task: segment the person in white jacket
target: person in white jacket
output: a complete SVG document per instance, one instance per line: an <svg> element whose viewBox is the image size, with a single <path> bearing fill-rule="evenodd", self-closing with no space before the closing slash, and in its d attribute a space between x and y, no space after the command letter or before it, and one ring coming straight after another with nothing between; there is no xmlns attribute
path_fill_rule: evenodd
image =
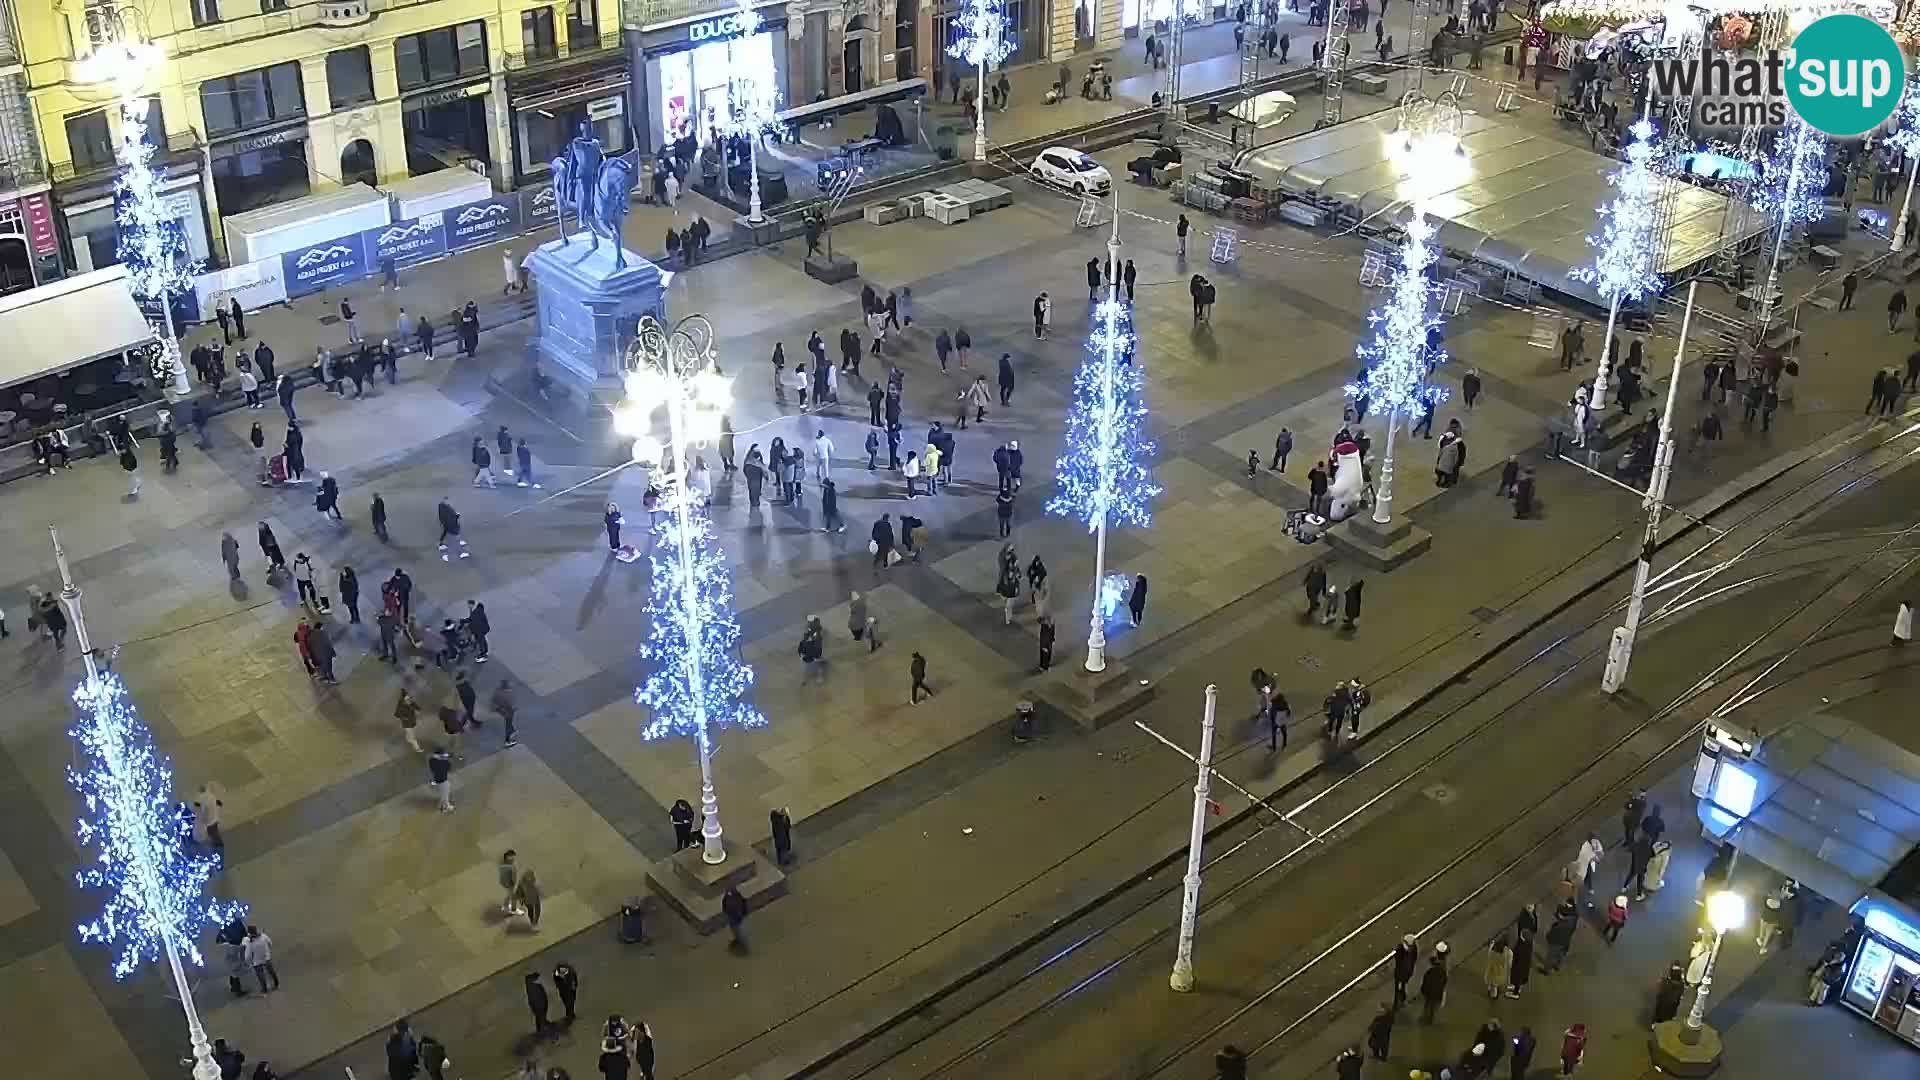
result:
<svg viewBox="0 0 1920 1080"><path fill-rule="evenodd" d="M1604 853L1604 849L1596 834L1591 833L1567 868L1567 877L1578 886L1582 900L1587 908L1593 908L1593 884L1596 867Z"/></svg>
<svg viewBox="0 0 1920 1080"><path fill-rule="evenodd" d="M258 409L263 408L258 395L259 382L258 378L250 368L241 368L238 373L240 386L250 409Z"/></svg>
<svg viewBox="0 0 1920 1080"><path fill-rule="evenodd" d="M263 994L279 988L280 980L273 962L271 938L262 932L257 926L249 925L244 946L245 962L252 968Z"/></svg>
<svg viewBox="0 0 1920 1080"><path fill-rule="evenodd" d="M833 440L821 429L817 429L814 441L814 457L816 469L816 480L823 483L830 477L831 459L834 449Z"/></svg>

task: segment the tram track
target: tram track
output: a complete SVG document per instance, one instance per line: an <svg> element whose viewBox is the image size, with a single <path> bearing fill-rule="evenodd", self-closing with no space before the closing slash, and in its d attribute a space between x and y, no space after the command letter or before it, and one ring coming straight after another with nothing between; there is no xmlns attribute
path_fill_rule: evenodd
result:
<svg viewBox="0 0 1920 1080"><path fill-rule="evenodd" d="M1554 688L1604 649L1604 633L1597 644L1582 641L1614 617L1619 605L1608 601L1571 632L1536 631L1524 640L1522 659L1479 689L1446 688L1419 712L1438 711L1416 729L1375 735L1378 752L1341 774L1321 769L1285 793L1307 796L1284 813L1249 812L1210 837L1205 906L1209 913L1250 897L1277 874L1302 861L1322 838L1340 832L1407 791L1423 775L1493 729L1528 701ZM1142 919L1179 889L1178 876L1155 873L1099 910L1063 922L1021 954L958 984L950 985L895 1021L788 1075L834 1077L958 1075L1031 1025L1154 951L1168 937L1170 919ZM1673 585L1674 595L1655 615L1655 623L1806 568L1799 563L1715 581L1729 569L1753 561L1774 540L1774 556L1797 549L1816 557L1831 538L1785 538L1780 534L1877 474L1904 463L1914 452L1894 453L1779 521L1768 521L1773 512L1866 460L1916 428L1908 428L1873 442L1864 434L1828 452L1852 451L1827 463L1811 458L1812 474L1750 509L1741 520L1687 552L1676 569L1757 523L1767 523L1760 537L1732 556ZM1584 776L1624 745L1689 703L1712 684L1711 677L1607 748L1581 770ZM1513 696L1515 678L1555 653L1579 653L1554 664L1551 672ZM1434 742L1396 778L1379 777L1379 771L1411 744ZM1384 788L1344 807L1335 804L1361 777L1384 778ZM1875 554L1910 554L1913 528L1873 535L1887 538ZM1433 873L1442 877L1494 844L1498 834L1486 836ZM1492 705L1493 715L1460 731L1442 728L1470 709ZM1328 948L1339 949L1396 910L1391 905ZM1209 1035L1245 1016L1245 1008L1208 1027ZM1178 1053L1140 1075L1161 1075ZM1263 992L1262 1002L1293 984L1285 981ZM1716 670L1722 675L1764 637ZM984 1022L986 1033L955 1039L960 1028L976 1034ZM1299 971L1327 961L1321 954ZM1227 758L1252 750L1243 744Z"/></svg>

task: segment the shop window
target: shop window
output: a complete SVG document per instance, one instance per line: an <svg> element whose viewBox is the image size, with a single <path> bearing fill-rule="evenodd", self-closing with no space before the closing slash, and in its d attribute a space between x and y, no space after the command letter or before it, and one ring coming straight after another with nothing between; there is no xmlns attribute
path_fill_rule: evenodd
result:
<svg viewBox="0 0 1920 1080"><path fill-rule="evenodd" d="M914 48L916 40L919 8L918 0L900 0L896 6L895 69L893 77L898 81L915 77L914 58Z"/></svg>
<svg viewBox="0 0 1920 1080"><path fill-rule="evenodd" d="M74 166L80 171L111 166L116 162L105 110L96 111L67 117L65 121L66 132Z"/></svg>
<svg viewBox="0 0 1920 1080"><path fill-rule="evenodd" d="M262 13L282 12L287 10L289 5L289 0L260 0L260 5Z"/></svg>
<svg viewBox="0 0 1920 1080"><path fill-rule="evenodd" d="M166 124L160 98L156 96L148 99L148 104L143 141L157 150L163 151L167 148Z"/></svg>
<svg viewBox="0 0 1920 1080"><path fill-rule="evenodd" d="M543 7L522 11L521 16L522 45L525 56L530 59L550 59L557 55L553 7Z"/></svg>
<svg viewBox="0 0 1920 1080"><path fill-rule="evenodd" d="M305 142L296 140L213 160L212 171L216 196L223 213L234 214L308 195L311 189Z"/></svg>
<svg viewBox="0 0 1920 1080"><path fill-rule="evenodd" d="M377 185L377 170L373 147L368 139L355 139L344 148L341 158L341 182L346 185L359 183L372 187Z"/></svg>
<svg viewBox="0 0 1920 1080"><path fill-rule="evenodd" d="M569 0L567 7L567 18L568 38L573 49L577 50L597 45L599 34L597 19L596 0Z"/></svg>
<svg viewBox="0 0 1920 1080"><path fill-rule="evenodd" d="M306 114L299 62L288 63L202 82L199 91L208 134L215 135L256 126L299 118Z"/></svg>
<svg viewBox="0 0 1920 1080"><path fill-rule="evenodd" d="M397 38L394 45L396 70L399 86L403 91L434 83L483 74L489 71L484 22L475 21Z"/></svg>
<svg viewBox="0 0 1920 1080"><path fill-rule="evenodd" d="M195 26L205 26L215 24L221 21L220 17L218 0L190 0L190 6L192 21Z"/></svg>
<svg viewBox="0 0 1920 1080"><path fill-rule="evenodd" d="M375 94L370 64L370 51L366 46L329 51L326 62L326 74L331 108L339 109L374 100Z"/></svg>

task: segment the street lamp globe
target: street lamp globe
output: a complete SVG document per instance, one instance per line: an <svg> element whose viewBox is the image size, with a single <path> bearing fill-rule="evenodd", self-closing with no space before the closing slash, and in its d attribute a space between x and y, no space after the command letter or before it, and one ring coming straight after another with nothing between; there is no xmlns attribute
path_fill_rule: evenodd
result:
<svg viewBox="0 0 1920 1080"><path fill-rule="evenodd" d="M1740 894L1730 891L1720 891L1710 896L1706 902L1708 921L1717 933L1724 934L1737 929L1746 922L1746 902Z"/></svg>

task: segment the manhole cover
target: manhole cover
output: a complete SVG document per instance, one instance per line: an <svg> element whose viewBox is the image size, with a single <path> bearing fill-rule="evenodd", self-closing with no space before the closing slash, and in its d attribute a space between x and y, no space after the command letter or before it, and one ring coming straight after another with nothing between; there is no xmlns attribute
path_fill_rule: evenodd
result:
<svg viewBox="0 0 1920 1080"><path fill-rule="evenodd" d="M1303 667L1309 670L1321 670L1323 663L1319 657L1311 655L1303 655L1298 658L1298 663Z"/></svg>
<svg viewBox="0 0 1920 1080"><path fill-rule="evenodd" d="M337 325L343 320L337 315L324 315L319 318L318 322L322 325Z"/></svg>
<svg viewBox="0 0 1920 1080"><path fill-rule="evenodd" d="M1484 623L1490 623L1498 616L1498 612L1493 609L1485 607L1475 607L1470 613L1474 618Z"/></svg>
<svg viewBox="0 0 1920 1080"><path fill-rule="evenodd" d="M1423 789L1422 793L1434 802L1445 805L1453 801L1456 796L1455 790L1446 784L1435 784Z"/></svg>

